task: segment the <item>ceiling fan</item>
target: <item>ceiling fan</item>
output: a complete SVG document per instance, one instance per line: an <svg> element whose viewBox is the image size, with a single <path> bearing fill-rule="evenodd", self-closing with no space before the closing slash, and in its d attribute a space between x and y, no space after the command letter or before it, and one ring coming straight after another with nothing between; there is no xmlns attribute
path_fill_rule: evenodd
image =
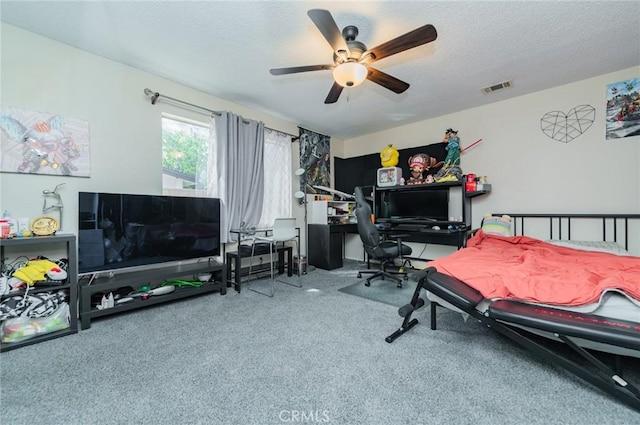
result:
<svg viewBox="0 0 640 425"><path fill-rule="evenodd" d="M329 11L321 9L312 9L306 12L334 50L333 64L303 66L271 69L270 72L273 76L312 71L327 70L333 70L334 82L324 102L326 104L336 103L344 87L353 87L357 86L367 79L397 93L401 93L409 88L409 84L368 65L384 58L433 41L437 38L436 28L428 24L388 41L369 50L362 42L356 40L358 33L358 28L354 26L347 26L341 32Z"/></svg>

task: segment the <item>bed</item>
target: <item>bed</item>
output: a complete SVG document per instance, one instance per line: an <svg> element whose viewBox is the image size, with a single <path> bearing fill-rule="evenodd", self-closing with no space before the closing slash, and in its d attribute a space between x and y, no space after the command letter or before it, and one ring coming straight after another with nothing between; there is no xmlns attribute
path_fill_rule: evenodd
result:
<svg viewBox="0 0 640 425"><path fill-rule="evenodd" d="M398 310L403 320L401 327L385 339L389 344L418 324L418 320L412 317L414 312L425 304L423 289L430 304L431 329L436 330L436 308L445 307L477 320L548 361L560 366L640 412L640 390L622 376L622 365L626 356L640 358L640 256L634 255L640 234L640 214L510 214L510 236L486 233L481 228L472 235L464 248L448 256L428 262L427 268L418 275L418 284L409 303ZM545 343L547 338L562 342L571 349L571 356L553 349L553 345ZM600 353L614 354L615 364L609 367L602 359Z"/></svg>

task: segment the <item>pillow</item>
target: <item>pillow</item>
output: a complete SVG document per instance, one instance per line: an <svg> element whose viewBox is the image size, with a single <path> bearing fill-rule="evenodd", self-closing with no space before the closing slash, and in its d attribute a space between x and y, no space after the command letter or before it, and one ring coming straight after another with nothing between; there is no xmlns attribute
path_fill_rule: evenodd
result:
<svg viewBox="0 0 640 425"><path fill-rule="evenodd" d="M585 251L602 252L610 253L618 255L631 255L626 249L616 242L608 241L590 241L568 240L547 240L547 242L558 246L562 246L581 250Z"/></svg>
<svg viewBox="0 0 640 425"><path fill-rule="evenodd" d="M483 219L481 228L484 234L489 234L503 236L511 236L511 217L507 215L504 215L500 217L496 216L492 216L491 214L486 214Z"/></svg>

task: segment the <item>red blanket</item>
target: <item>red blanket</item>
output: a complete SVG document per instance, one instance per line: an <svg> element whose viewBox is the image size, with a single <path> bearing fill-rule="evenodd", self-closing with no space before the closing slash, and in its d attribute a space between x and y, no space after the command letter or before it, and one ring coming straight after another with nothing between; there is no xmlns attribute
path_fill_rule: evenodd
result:
<svg viewBox="0 0 640 425"><path fill-rule="evenodd" d="M636 300L640 300L640 257L624 256L598 252L590 252L552 245L543 241L525 236L505 237L485 234L480 231L468 241L467 247L447 256L431 261L426 265L435 267L439 272L455 277L481 292L485 298L507 298L554 305L582 305L599 301L602 292L608 289L619 289Z"/></svg>

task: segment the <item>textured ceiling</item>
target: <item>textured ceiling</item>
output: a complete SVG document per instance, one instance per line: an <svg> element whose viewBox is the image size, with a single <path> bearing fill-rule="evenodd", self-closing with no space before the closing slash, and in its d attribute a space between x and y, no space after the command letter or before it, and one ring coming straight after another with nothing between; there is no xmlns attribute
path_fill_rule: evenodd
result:
<svg viewBox="0 0 640 425"><path fill-rule="evenodd" d="M283 118L310 129L341 138L353 137L482 105L631 67L640 65L640 2L594 1L364 1L191 1L11 1L1 0L0 19L5 22L99 55L175 81L221 98ZM332 49L306 14L312 7L330 10L339 28L352 24L359 28L358 39L370 48L426 24L435 25L439 37L433 42L378 61L375 67L412 85L405 93L397 94L369 81L356 88L345 89L337 103L328 105L323 103L332 84L331 71L319 71L280 76L270 76L269 68L332 63ZM512 88L484 95L481 88L512 79Z"/></svg>

